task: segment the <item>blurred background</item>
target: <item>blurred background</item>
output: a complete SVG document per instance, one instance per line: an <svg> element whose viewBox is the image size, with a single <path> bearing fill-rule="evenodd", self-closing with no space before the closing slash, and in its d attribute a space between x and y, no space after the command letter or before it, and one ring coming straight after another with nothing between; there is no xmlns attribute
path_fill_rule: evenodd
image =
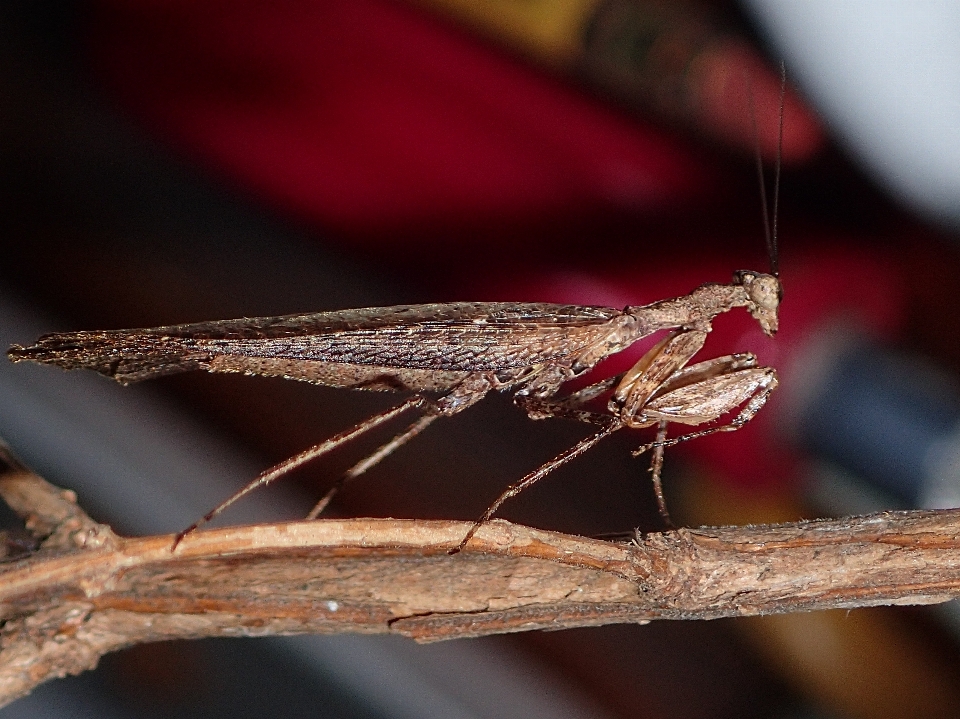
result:
<svg viewBox="0 0 960 719"><path fill-rule="evenodd" d="M783 303L780 335L767 340L744 312L718 318L703 358L749 349L781 373L781 388L750 427L668 452L664 488L675 520L690 525L785 521L907 507L960 505L960 305L956 291L960 260L960 9L948 3L643 2L639 0L200 0L10 0L0 6L0 344L29 343L44 331L130 327L405 303L469 300L547 301L622 307L687 293L704 282L727 282L735 269L768 270L754 148L771 171L776 155L779 61L787 64L780 222ZM155 644L109 655L95 672L55 682L0 711L2 717L413 717L890 718L960 717L960 613L954 603L934 608L898 608L528 634L425 646L383 637L312 637ZM26 462L53 482L74 489L93 516L128 534L177 532L261 470L392 403L396 398L263 378L187 374L125 389L96 376L0 362L0 434ZM440 423L343 491L332 508L336 515L474 519L509 484L592 431L565 420L530 421L505 397L490 397L469 411ZM644 461L628 454L648 437L621 433L506 505L500 515L533 526L588 535L661 529ZM223 522L272 521L302 517L337 476L390 433L365 440L230 509ZM635 360L649 342L598 368L612 374Z"/></svg>

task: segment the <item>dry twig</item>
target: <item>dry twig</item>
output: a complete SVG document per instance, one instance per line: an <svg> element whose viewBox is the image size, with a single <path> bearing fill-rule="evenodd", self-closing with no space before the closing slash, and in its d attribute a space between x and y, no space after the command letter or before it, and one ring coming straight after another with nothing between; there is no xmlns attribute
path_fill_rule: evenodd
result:
<svg viewBox="0 0 960 719"><path fill-rule="evenodd" d="M863 517L768 526L685 529L643 537L636 543L620 544L541 531L500 521L485 526L461 555L447 555L471 525L464 522L369 519L329 520L231 528L192 534L171 554L172 536L124 539L91 520L76 504L72 494L49 485L1 450L0 493L44 540L38 551L0 566L0 599L4 622L0 639L0 703L9 702L45 680L93 668L102 654L136 643L178 638L316 633L397 633L422 641L498 633L668 619L697 619L884 604L930 604L960 595L960 511L893 512Z"/></svg>

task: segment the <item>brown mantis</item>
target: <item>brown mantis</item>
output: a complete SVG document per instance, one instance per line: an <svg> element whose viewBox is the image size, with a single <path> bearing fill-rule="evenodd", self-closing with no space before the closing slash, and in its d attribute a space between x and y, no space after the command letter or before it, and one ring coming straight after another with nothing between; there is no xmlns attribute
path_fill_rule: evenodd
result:
<svg viewBox="0 0 960 719"><path fill-rule="evenodd" d="M191 370L281 377L335 387L413 392L400 403L268 469L177 536L174 548L184 537L253 490L414 408L423 414L399 434L347 471L308 516L313 519L346 481L361 474L419 434L438 417L455 415L481 400L489 391L508 391L531 418L567 417L598 425L602 428L503 491L452 552L460 551L502 503L620 429L658 426L656 440L633 453L655 450L651 469L661 515L669 522L660 482L664 448L696 437L739 429L755 415L778 384L775 369L759 366L752 354L735 354L686 366L702 347L716 316L739 307L746 308L768 336L776 333L782 289L776 270L776 234L767 221L762 169L761 190L773 274L739 270L730 284L705 284L685 296L621 310L603 307L530 303L457 303L393 306L263 318L250 318L141 329L47 334L30 347L12 346L7 354L12 362L28 360L72 369L89 368L124 384ZM598 382L560 399L561 385L590 371L599 361L662 329L672 331L624 374ZM730 422L666 439L668 423L702 425L742 407ZM612 390L606 413L589 410L587 404Z"/></svg>
<svg viewBox="0 0 960 719"><path fill-rule="evenodd" d="M414 393L402 402L267 470L183 533L178 540L257 487L264 486L285 473L416 407L424 412L413 424L347 472L347 477L359 475L414 437L438 417L454 415L482 399L490 390L513 391L517 403L533 417L564 415L603 425L603 429L508 490L476 525L486 521L503 501L622 426L649 426L658 421L703 422L735 407L739 398L752 391L754 398L741 415L749 419L776 384L772 374L759 376L749 356L733 356L682 369L703 343L715 316L738 307L747 308L767 334L776 333L781 286L775 275L742 270L730 284L705 284L687 295L621 311L609 308L517 303L453 303L347 310L305 315L233 320L142 329L47 334L30 347L12 346L7 355L13 361L36 361L70 369L87 367L124 384L189 370L278 376L331 386L373 390L407 390ZM589 371L602 359L655 332L667 329L677 330L650 352L621 379L612 401L613 415L588 412L580 406L613 387L613 379L598 383L561 400L555 399L562 384ZM667 405L680 399L679 412ZM707 395L722 390L712 401Z"/></svg>

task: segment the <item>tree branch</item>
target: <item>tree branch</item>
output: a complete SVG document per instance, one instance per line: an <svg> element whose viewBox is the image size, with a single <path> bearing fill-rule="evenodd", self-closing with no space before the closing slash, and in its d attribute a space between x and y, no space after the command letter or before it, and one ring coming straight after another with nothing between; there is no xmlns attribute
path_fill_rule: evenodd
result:
<svg viewBox="0 0 960 719"><path fill-rule="evenodd" d="M178 638L319 633L397 633L423 641L499 633L669 619L697 619L873 605L938 603L960 595L960 511L890 512L871 516L767 526L683 529L617 543L553 533L499 521L486 524L461 554L449 556L471 524L462 522L373 519L327 520L229 528L192 534L172 553L172 536L124 539L86 516L69 493L49 485L0 449L0 493L44 540L37 551L0 565L0 703L9 702L43 681L92 668L103 654L132 644Z"/></svg>

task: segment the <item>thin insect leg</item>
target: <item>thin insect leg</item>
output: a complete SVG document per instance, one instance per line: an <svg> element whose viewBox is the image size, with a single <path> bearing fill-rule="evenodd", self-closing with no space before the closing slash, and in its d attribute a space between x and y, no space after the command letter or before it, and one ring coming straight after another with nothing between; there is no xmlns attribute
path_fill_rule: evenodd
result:
<svg viewBox="0 0 960 719"><path fill-rule="evenodd" d="M556 417L564 417L594 424L603 425L608 415L581 409L582 407L611 389L624 377L622 373L578 390L565 397L559 398L554 397L544 398L519 395L515 396L514 401L520 407L533 419L542 419Z"/></svg>
<svg viewBox="0 0 960 719"><path fill-rule="evenodd" d="M345 485L349 481L361 475L384 459L397 449L415 437L441 415L435 414L428 414L419 418L405 430L383 445L373 453L356 464L345 472L306 516L307 521L316 519L325 509L334 497Z"/></svg>
<svg viewBox="0 0 960 719"><path fill-rule="evenodd" d="M582 409L568 405L564 402L525 397L517 402L533 419L554 418L564 418L601 426L606 426L611 420L611 415Z"/></svg>
<svg viewBox="0 0 960 719"><path fill-rule="evenodd" d="M778 385L776 378L772 378L770 382L761 389L757 394L753 396L741 412L729 423L722 425L692 432L669 439L660 440L659 436L655 442L643 445L631 453L634 457L639 456L649 450L673 446L688 441L721 432L736 431L748 423L762 407Z"/></svg>
<svg viewBox="0 0 960 719"><path fill-rule="evenodd" d="M215 517L235 502L256 489L267 485L288 472L318 457L328 453L339 446L413 408L421 406L429 400L419 395L414 395L394 407L373 416L349 429L334 436L286 460L263 472L245 486L176 536L171 551L173 551L185 537Z"/></svg>
<svg viewBox="0 0 960 719"><path fill-rule="evenodd" d="M506 489L474 524L457 547L449 551L451 555L460 552L483 524L489 521L502 504L507 500L515 496L541 479L555 469L585 452L603 439L624 426L622 422L614 418L608 418L608 425L598 432L583 440L573 447L561 453L551 460Z"/></svg>
<svg viewBox="0 0 960 719"><path fill-rule="evenodd" d="M614 387L620 382L626 373L624 372L607 378L596 383L582 388L559 400L564 403L577 404L583 404L593 400Z"/></svg>
<svg viewBox="0 0 960 719"><path fill-rule="evenodd" d="M650 468L652 481L657 501L659 513L668 527L674 526L668 512L662 486L661 474L663 465L666 435L667 435L668 425L668 421L661 421L659 424L655 442L654 452Z"/></svg>

